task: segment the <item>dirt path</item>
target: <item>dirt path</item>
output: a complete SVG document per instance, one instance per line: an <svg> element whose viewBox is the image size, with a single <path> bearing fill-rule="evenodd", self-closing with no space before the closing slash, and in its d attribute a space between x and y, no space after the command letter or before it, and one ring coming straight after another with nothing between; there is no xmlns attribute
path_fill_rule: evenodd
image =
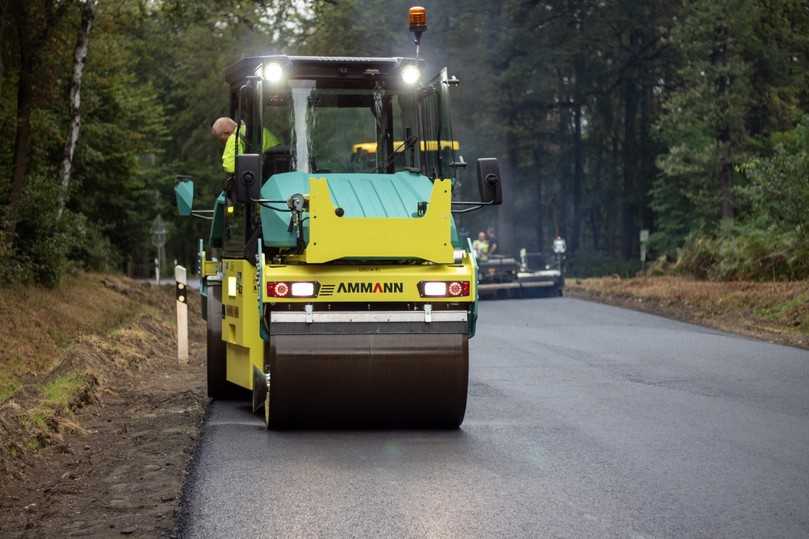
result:
<svg viewBox="0 0 809 539"><path fill-rule="evenodd" d="M206 404L204 393L204 324L197 315L199 297L192 299L191 358L189 366L177 366L173 316L174 288L149 291L154 307L108 335L85 337L72 347L50 378L66 372L86 382L64 409L60 409L39 429L24 428L30 420L32 407L41 406L42 392L26 391L0 406L0 419L6 435L18 438L3 457L7 474L0 488L0 534L4 537L126 536L139 537L165 537L174 535L175 515L186 470L196 443ZM124 281L124 287L144 285Z"/></svg>

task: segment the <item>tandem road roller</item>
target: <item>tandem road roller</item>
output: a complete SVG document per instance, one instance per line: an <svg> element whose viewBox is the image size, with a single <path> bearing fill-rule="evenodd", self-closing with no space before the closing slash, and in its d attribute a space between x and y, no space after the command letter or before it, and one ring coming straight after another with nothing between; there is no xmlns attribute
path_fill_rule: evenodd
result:
<svg viewBox="0 0 809 539"><path fill-rule="evenodd" d="M175 188L180 213L211 219L210 236L200 246L203 310L208 329L208 393L214 399L232 396L235 387L251 391L254 411L262 409L268 428L342 424L426 426L456 428L464 421L468 383L468 340L475 334L478 269L468 241L460 239L452 215L502 203L501 179L496 158L476 160L480 201L463 201L453 197L453 185L466 163L455 154L452 134L449 97L458 80L443 70L432 80L422 80L423 62L416 58L311 57L274 55L244 58L226 70L232 116L237 123L236 169L210 211L193 210L193 182L180 177ZM410 22L417 44L427 22L424 9L411 7ZM353 146L368 139L376 142L374 157L358 159Z"/></svg>

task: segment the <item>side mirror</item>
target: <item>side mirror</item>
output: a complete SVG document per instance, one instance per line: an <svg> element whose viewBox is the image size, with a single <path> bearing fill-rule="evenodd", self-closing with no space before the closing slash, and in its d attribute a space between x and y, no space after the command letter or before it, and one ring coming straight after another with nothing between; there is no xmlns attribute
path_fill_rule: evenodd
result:
<svg viewBox="0 0 809 539"><path fill-rule="evenodd" d="M262 184L262 156L259 154L241 154L236 157L236 172L234 186L234 198L237 203L249 203L252 199L256 199L260 198L260 192Z"/></svg>
<svg viewBox="0 0 809 539"><path fill-rule="evenodd" d="M177 208L180 216L188 216L192 214L194 194L194 183L190 176L183 176L180 175L176 176L175 191Z"/></svg>
<svg viewBox="0 0 809 539"><path fill-rule="evenodd" d="M502 204L502 189L500 172L498 162L496 158L478 158L477 163L478 181L481 200L482 202L494 205L498 205Z"/></svg>

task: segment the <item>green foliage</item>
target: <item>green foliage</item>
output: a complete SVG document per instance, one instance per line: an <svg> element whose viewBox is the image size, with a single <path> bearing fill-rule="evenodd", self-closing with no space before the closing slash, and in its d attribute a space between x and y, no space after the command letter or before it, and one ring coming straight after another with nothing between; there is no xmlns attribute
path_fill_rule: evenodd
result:
<svg viewBox="0 0 809 539"><path fill-rule="evenodd" d="M696 234L690 237L679 251L677 260L673 267L674 272L687 274L695 277L716 280L753 280L766 281L808 279L809 275L809 239L803 229L783 230L776 227L762 228L755 225L735 225L727 222L716 235Z"/></svg>
<svg viewBox="0 0 809 539"><path fill-rule="evenodd" d="M658 122L658 131L668 150L657 159L662 172L651 191L653 208L658 216L659 231L656 245L667 249L677 244L692 230L717 227L722 217L722 197L727 195L720 184L720 168L722 158L738 163L742 161L750 144L750 137L745 120L753 105L751 78L752 65L747 56L753 39L753 25L760 9L756 0L696 0L688 2L683 20L672 29L672 40L681 56L682 63L677 73L681 87L669 94L663 105L663 113Z"/></svg>
<svg viewBox="0 0 809 539"><path fill-rule="evenodd" d="M667 96L657 130L667 149L657 160L661 170L651 191L651 208L655 211L657 228L651 240L655 252L673 255L679 245L684 245L678 264L695 274L719 278L785 278L806 274L794 257L802 250L801 233L809 229L805 209L809 200L807 145L809 141L809 120L794 128L808 107L807 76L809 15L799 1L783 0L765 3L759 0L693 0L686 3L685 15L672 31L673 43L680 54L679 86ZM723 223L723 201L732 203L737 224ZM723 189L719 176L723 158L730 164L729 187Z"/></svg>
<svg viewBox="0 0 809 539"><path fill-rule="evenodd" d="M118 253L100 227L92 222L84 215L67 211L57 220L57 185L50 176L32 175L21 209L17 235L25 240L17 242L14 256L7 259L10 263L3 265L1 278L7 283L38 283L50 287L57 286L64 275L72 270L109 270L118 266Z"/></svg>
<svg viewBox="0 0 809 539"><path fill-rule="evenodd" d="M611 276L632 277L636 275L641 269L641 264L640 260L626 260L616 257L610 257L599 253L585 252L581 252L569 258L566 265L566 270L571 277L582 278Z"/></svg>
<svg viewBox="0 0 809 539"><path fill-rule="evenodd" d="M638 229L651 227L653 255L675 260L674 268L711 278L793 278L804 275L809 197L809 118L799 122L809 109L809 14L802 0L722 0L577 2L506 0L428 1L429 29L421 44L427 78L446 65L463 83L454 93L454 130L469 164L479 157L499 156L507 183L505 206L463 217L459 225L471 232L496 225L504 249L524 246L546 251L553 236L566 236L571 250L571 267L578 275L631 274L638 270ZM68 116L67 98L79 3L61 2L65 15L50 30L35 87L30 171L15 239L0 237L3 283L19 280L55 285L72 268L133 269L145 274L155 254L148 227L159 214L169 223L168 256L190 266L195 258L195 239L207 236L207 222L175 218L172 189L176 173L194 176L197 208L208 207L222 188L221 145L209 135L211 121L230 112L223 70L244 55L271 53L335 55L412 56L415 50L406 29L407 0L328 0L125 0L100 3L90 45L82 92L82 125L66 212L57 220L55 203ZM15 126L20 49L13 24L0 25L0 122ZM13 169L13 135L0 142L0 204L8 200ZM473 165L463 174L460 199L477 197ZM40 25L47 1L31 2ZM723 224L729 205L736 220Z"/></svg>
<svg viewBox="0 0 809 539"><path fill-rule="evenodd" d="M809 116L805 116L800 124L793 130L775 134L773 138L775 144L773 156L751 159L739 168L749 179L749 184L738 190L740 197L750 205L751 211L757 222L765 226L772 226L784 231L793 230L809 232L809 154Z"/></svg>

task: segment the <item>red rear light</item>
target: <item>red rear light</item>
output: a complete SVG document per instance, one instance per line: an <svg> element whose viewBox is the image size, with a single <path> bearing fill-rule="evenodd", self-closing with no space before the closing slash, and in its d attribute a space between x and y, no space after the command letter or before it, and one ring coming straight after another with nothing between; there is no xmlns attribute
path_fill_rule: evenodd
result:
<svg viewBox="0 0 809 539"><path fill-rule="evenodd" d="M458 297L469 296L470 292L470 281L424 281L419 284L419 292L422 297Z"/></svg>
<svg viewBox="0 0 809 539"><path fill-rule="evenodd" d="M283 282L267 282L267 297L287 297L290 292L290 287L289 283Z"/></svg>
<svg viewBox="0 0 809 539"><path fill-rule="evenodd" d="M448 295L453 297L468 296L470 292L470 285L469 281L455 281L448 284Z"/></svg>
<svg viewBox="0 0 809 539"><path fill-rule="evenodd" d="M319 282L307 281L285 282L267 282L266 293L267 297L276 297L280 298L291 297L316 297L319 286Z"/></svg>

